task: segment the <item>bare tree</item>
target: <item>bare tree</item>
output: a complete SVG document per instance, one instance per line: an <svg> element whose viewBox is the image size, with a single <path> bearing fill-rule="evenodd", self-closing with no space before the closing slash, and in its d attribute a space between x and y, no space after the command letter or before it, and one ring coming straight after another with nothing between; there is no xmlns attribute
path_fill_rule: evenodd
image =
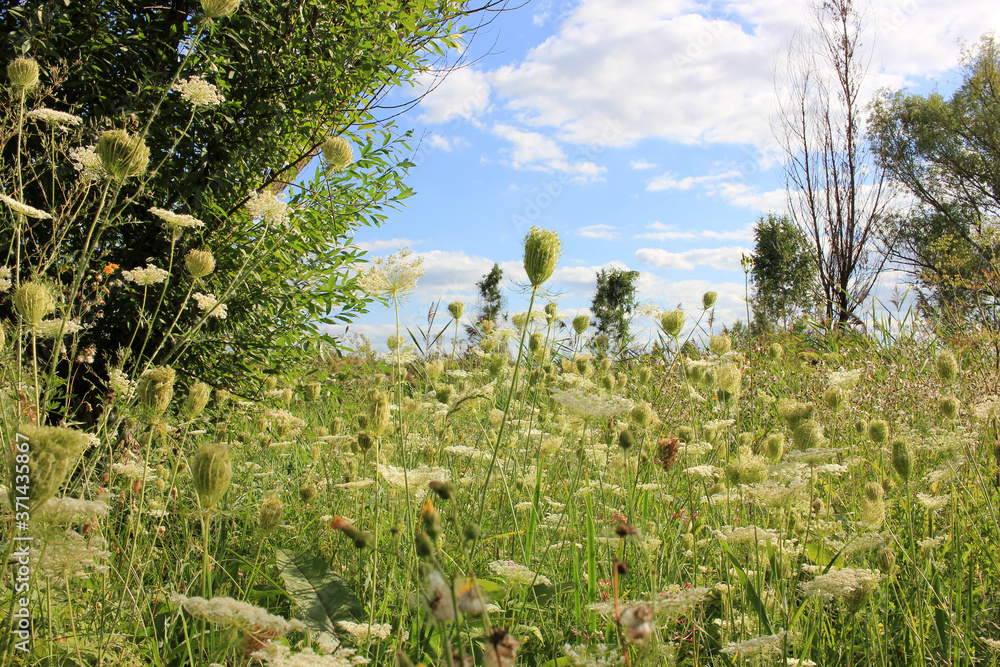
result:
<svg viewBox="0 0 1000 667"><path fill-rule="evenodd" d="M774 130L785 156L784 167L789 215L809 238L826 307L826 319L842 327L856 318L854 312L868 297L888 257L882 230L888 199L886 174L875 161L863 129L865 103L862 90L871 56L871 45L862 41L866 21L853 0L824 0L813 5L814 29L810 37L798 37L790 45L786 78L778 82L780 106Z"/></svg>

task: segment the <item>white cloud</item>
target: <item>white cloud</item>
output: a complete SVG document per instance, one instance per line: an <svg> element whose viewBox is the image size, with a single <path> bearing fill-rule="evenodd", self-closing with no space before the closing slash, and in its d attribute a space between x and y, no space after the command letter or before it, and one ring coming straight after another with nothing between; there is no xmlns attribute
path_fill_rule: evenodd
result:
<svg viewBox="0 0 1000 667"><path fill-rule="evenodd" d="M618 228L610 225L601 224L586 226L578 228L577 235L587 238L610 240L615 240L619 238Z"/></svg>
<svg viewBox="0 0 1000 667"><path fill-rule="evenodd" d="M360 241L356 243L359 248L368 252L375 252L385 250L397 250L401 248L408 247L422 243L424 241L401 238L393 238L391 239L379 239L368 241Z"/></svg>
<svg viewBox="0 0 1000 667"><path fill-rule="evenodd" d="M568 158L565 152L554 139L541 133L523 130L508 124L501 124L494 125L492 133L512 143L512 147L506 150L506 163L516 169L530 169L548 172L556 171L568 173L575 182L592 182L601 178L606 169L591 161L574 161Z"/></svg>
<svg viewBox="0 0 1000 667"><path fill-rule="evenodd" d="M647 185L646 191L680 190L689 190L694 187L709 185L722 180L741 177L741 172L737 170L730 170L720 173L698 176L687 176L679 179L673 172L668 172L651 180Z"/></svg>
<svg viewBox="0 0 1000 667"><path fill-rule="evenodd" d="M679 252L672 252L659 248L642 248L636 251L635 256L637 261L664 270L679 270L683 271L692 270L699 266L706 266L716 270L733 271L742 271L741 260L743 254L751 254L751 249L735 246L728 247L696 249Z"/></svg>
<svg viewBox="0 0 1000 667"><path fill-rule="evenodd" d="M524 61L499 68L488 75L492 84L521 122L537 128L551 128L562 141L584 144L623 145L652 137L689 144L740 143L768 149L774 145L769 123L774 95L772 72L783 67L783 52L794 33L809 34L812 26L808 3L797 0L691 0L676 3L659 0L581 0L561 22L556 33L530 51ZM1000 5L979 0L893 0L872 3L872 21L862 42L875 45L867 88L872 92L880 86L898 87L953 68L960 53L959 40L975 41L984 30L1000 24Z"/></svg>
<svg viewBox="0 0 1000 667"><path fill-rule="evenodd" d="M433 149L442 150L446 152L453 150L453 144L451 140L441 135L435 134L428 139L428 144Z"/></svg>
<svg viewBox="0 0 1000 667"><path fill-rule="evenodd" d="M739 230L728 230L718 231L714 230L686 231L680 230L677 225L666 225L659 222L655 222L646 226L647 232L635 235L634 238L661 241L684 239L700 239L735 240L753 240L753 226L749 225Z"/></svg>
<svg viewBox="0 0 1000 667"><path fill-rule="evenodd" d="M637 160L630 160L630 167L634 170L641 170L652 169L657 167L660 165L641 159Z"/></svg>
<svg viewBox="0 0 1000 667"><path fill-rule="evenodd" d="M417 77L417 86L428 92L420 103L423 113L419 120L428 123L443 123L459 118L475 121L489 109L491 90L486 75L480 71L467 66L450 72L445 75L437 73L426 73Z"/></svg>

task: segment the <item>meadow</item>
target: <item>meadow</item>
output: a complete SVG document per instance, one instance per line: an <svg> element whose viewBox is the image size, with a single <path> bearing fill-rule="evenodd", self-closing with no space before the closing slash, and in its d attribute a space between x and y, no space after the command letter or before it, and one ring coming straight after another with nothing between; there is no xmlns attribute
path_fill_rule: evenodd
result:
<svg viewBox="0 0 1000 667"><path fill-rule="evenodd" d="M528 311L476 322L459 302L434 325L400 322L383 355L359 338L340 348L267 338L290 311L310 327L329 308L309 290L363 294L396 310L421 278L420 258L404 251L368 262L355 255L292 277L272 266L304 266L331 242L330 220L306 205L321 200L365 210L350 182L371 184L374 200L387 198L376 175L386 144L331 135L316 145L322 173L290 198L271 186L248 190L231 209L206 205L206 220L155 205L154 175L177 157L190 129L225 101L222 90L186 69L218 24L208 20L199 29L146 123L111 129L42 105L38 63L25 57L10 62L2 132L1 234L8 251L0 275L0 436L4 453L0 597L0 664L50 667L422 665L440 667L667 665L993 665L1000 651L997 500L1000 483L1000 352L995 331L922 318L915 312L873 312L863 328L804 325L790 332L753 337L714 325L714 292L694 307L652 313L654 339L613 355L586 316L565 317L548 289L561 252L557 233L534 227L524 241ZM158 113L171 114L182 131L171 145L152 131ZM297 350L296 363L263 364L261 348ZM129 255L137 238L158 255L148 263ZM212 21L240 3L214 2ZM257 338L227 338L241 327Z"/></svg>

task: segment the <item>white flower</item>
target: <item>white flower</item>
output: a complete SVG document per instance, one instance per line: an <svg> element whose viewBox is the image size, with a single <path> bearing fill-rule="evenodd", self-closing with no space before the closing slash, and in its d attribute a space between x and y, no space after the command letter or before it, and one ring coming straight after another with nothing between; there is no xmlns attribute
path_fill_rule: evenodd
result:
<svg viewBox="0 0 1000 667"><path fill-rule="evenodd" d="M876 583L882 578L879 572L866 569L851 568L847 567L818 576L812 581L801 584L801 589L804 595L808 596L821 595L825 597L840 597L871 583Z"/></svg>
<svg viewBox="0 0 1000 667"><path fill-rule="evenodd" d="M185 79L181 79L173 86L172 90L180 92L182 99L192 104L192 106L216 106L225 101L223 96L218 93L216 86L207 82L200 77L196 76Z"/></svg>
<svg viewBox="0 0 1000 667"><path fill-rule="evenodd" d="M64 322L60 319L48 319L40 322L34 328L34 332L40 337L49 339L53 339L60 335L60 330L62 336L66 336L75 334L82 330L83 326L79 323L72 320L68 320Z"/></svg>
<svg viewBox="0 0 1000 667"><path fill-rule="evenodd" d="M151 207L149 212L165 221L167 227L173 230L176 229L197 228L204 227L204 222L189 215L181 214L155 207Z"/></svg>
<svg viewBox="0 0 1000 667"><path fill-rule="evenodd" d="M220 304L215 296L211 294L198 293L192 294L192 297L197 303L200 310L208 313L209 316L221 319L226 319L228 315L228 310L226 304Z"/></svg>
<svg viewBox="0 0 1000 667"><path fill-rule="evenodd" d="M113 368L109 372L109 385L116 393L126 400L130 399L136 387L136 383L130 380L121 369Z"/></svg>
<svg viewBox="0 0 1000 667"><path fill-rule="evenodd" d="M37 512L46 519L52 522L63 523L93 517L106 517L108 512L108 505L104 500L90 501L69 497L61 497L59 498L50 498L38 508Z"/></svg>
<svg viewBox="0 0 1000 667"><path fill-rule="evenodd" d="M357 640L363 640L370 638L380 640L386 639L391 635L392 629L392 624L369 624L371 623L360 624L347 621L339 621L337 625L342 629L351 635ZM408 634L404 632L404 642Z"/></svg>
<svg viewBox="0 0 1000 667"><path fill-rule="evenodd" d="M35 543L42 546L38 549L31 549L31 560L38 573L59 582L64 582L72 578L79 579L89 579L91 572L106 572L109 568L101 563L110 557L111 553L105 549L106 541L99 537L86 538L72 530L68 530L63 534Z"/></svg>
<svg viewBox="0 0 1000 667"><path fill-rule="evenodd" d="M305 626L299 621L288 621L282 617L271 614L262 608L227 597L215 597L207 600L201 597L189 597L179 594L175 594L170 597L170 601L182 608L188 613L215 623L239 628L256 635L270 638L283 636L291 630L304 630Z"/></svg>
<svg viewBox="0 0 1000 667"><path fill-rule="evenodd" d="M830 386L836 386L848 390L856 386L862 375L862 372L859 368L854 370L844 371L843 370L830 372L828 376Z"/></svg>
<svg viewBox="0 0 1000 667"><path fill-rule="evenodd" d="M29 118L54 125L79 125L83 122L79 116L46 108L40 108L29 111L25 116Z"/></svg>
<svg viewBox="0 0 1000 667"><path fill-rule="evenodd" d="M721 653L729 655L737 655L741 658L748 658L768 654L777 653L783 651L789 638L787 631L782 631L776 634L765 636L760 636L740 642L732 643L721 649Z"/></svg>
<svg viewBox="0 0 1000 667"><path fill-rule="evenodd" d="M50 219L52 216L48 213L22 203L5 194L0 194L0 201L4 202L9 207L15 211L29 217L37 219Z"/></svg>
<svg viewBox="0 0 1000 667"><path fill-rule="evenodd" d="M426 492L428 483L432 481L449 481L450 473L448 469L437 467L429 467L422 465L415 469L407 470L403 468L394 466L386 466L378 464L377 469L380 474L390 486L400 489L408 489L411 493L420 494Z"/></svg>
<svg viewBox="0 0 1000 667"><path fill-rule="evenodd" d="M399 302L403 301L414 289L418 280L424 274L423 259L419 257L411 257L412 251L406 247L387 257L377 257L372 260L366 269L362 269L357 279L358 286L370 296L382 298L391 298Z"/></svg>
<svg viewBox="0 0 1000 667"><path fill-rule="evenodd" d="M950 494L945 494L937 496L923 493L917 493L916 496L919 502L925 506L928 510L938 510L948 505L950 498Z"/></svg>
<svg viewBox="0 0 1000 667"><path fill-rule="evenodd" d="M253 219L263 219L266 223L274 225L283 225L289 221L289 213L287 204L278 199L276 195L269 191L251 192L245 207Z"/></svg>
<svg viewBox="0 0 1000 667"><path fill-rule="evenodd" d="M291 649L287 646L269 641L262 649L253 653L250 657L263 662L270 667L352 667L359 664L366 664L371 661L354 655L356 650L335 646L326 647L332 651L328 654L316 653L310 648L303 649L300 653L291 653Z"/></svg>
<svg viewBox="0 0 1000 667"><path fill-rule="evenodd" d="M513 561L508 561L499 560L494 561L489 564L490 569L499 576L512 582L527 585L539 584L552 585L552 581L543 575L537 574L526 567Z"/></svg>
<svg viewBox="0 0 1000 667"><path fill-rule="evenodd" d="M167 280L170 275L168 271L158 268L148 263L145 268L139 268L129 271L122 271L122 275L123 279L141 286L148 286L161 283Z"/></svg>
<svg viewBox="0 0 1000 667"><path fill-rule="evenodd" d="M70 149L68 153L70 159L75 169L81 174L81 178L87 181L101 180L106 174L99 156L95 153L95 147L92 145L85 147L78 147Z"/></svg>
<svg viewBox="0 0 1000 667"><path fill-rule="evenodd" d="M633 407L633 403L627 399L612 395L604 396L585 392L578 389L561 390L557 389L550 389L551 397L558 403L562 404L570 411L586 419L605 420L628 411Z"/></svg>
<svg viewBox="0 0 1000 667"><path fill-rule="evenodd" d="M6 292L10 290L12 286L12 276L10 268L5 266L0 266L0 292Z"/></svg>

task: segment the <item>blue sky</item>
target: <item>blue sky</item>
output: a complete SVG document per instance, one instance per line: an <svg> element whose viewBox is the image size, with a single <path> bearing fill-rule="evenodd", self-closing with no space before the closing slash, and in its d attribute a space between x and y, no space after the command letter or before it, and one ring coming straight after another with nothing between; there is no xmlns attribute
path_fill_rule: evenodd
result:
<svg viewBox="0 0 1000 667"><path fill-rule="evenodd" d="M497 261L509 283L522 279L522 239L532 224L556 230L563 241L563 256L550 284L564 313L584 312L593 294L596 271L605 266L640 270L640 300L667 309L680 305L694 313L706 289L718 290L717 321L729 323L746 315L741 254L752 250L752 223L763 213L785 209L779 151L770 129L776 101L774 71L781 71L789 39L809 32L808 2L801 0L536 0L502 14L466 47L466 65L439 81L429 72L417 88L398 92L401 101L438 83L425 99L396 122L421 138L408 181L417 193L380 228L359 229L355 241L373 255L387 255L406 245L424 258L426 273L401 314L405 325L424 326L431 303L462 300L473 313L477 282ZM872 46L868 92L883 88L949 92L954 85L961 49L1000 23L1000 5L982 0L902 0L873 7L865 43ZM367 335L380 349L394 325L391 311L376 304L349 329ZM523 311L527 300L508 288L509 312ZM884 278L886 289L902 278L891 271Z"/></svg>

